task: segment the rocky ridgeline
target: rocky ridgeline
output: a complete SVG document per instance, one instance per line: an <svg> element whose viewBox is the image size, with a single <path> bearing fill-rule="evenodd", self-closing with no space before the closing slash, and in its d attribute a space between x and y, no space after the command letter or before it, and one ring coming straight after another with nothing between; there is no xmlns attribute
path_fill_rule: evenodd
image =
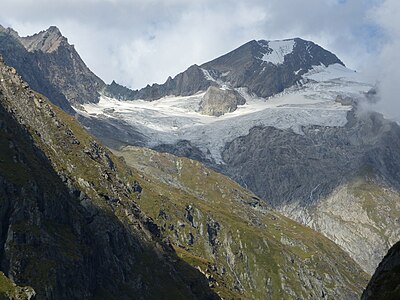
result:
<svg viewBox="0 0 400 300"><path fill-rule="evenodd" d="M160 240L158 227L137 206L134 201L143 190L139 188L134 175L117 159L83 130L75 120L50 103L46 98L30 89L13 68L7 66L0 62L0 197L1 201L0 216L2 226L0 230L0 255L1 269L8 278L17 284L32 287L36 294L36 299L87 299L91 298L130 299L139 295L139 299L167 297L173 299L204 298L218 298L209 288L206 280L201 273L179 259L169 244ZM0 291L3 295L7 292L1 285Z"/></svg>
<svg viewBox="0 0 400 300"><path fill-rule="evenodd" d="M16 32L11 29L6 29L0 26L0 52L7 64L15 68L25 81L29 83L32 88L46 96L54 103L69 113L73 113L71 106L79 106L79 104L91 102L98 102L99 94L105 87L105 83L89 70L76 51L73 45L70 45L67 40L61 33L58 28L53 26L46 30L31 36L21 37Z"/></svg>
<svg viewBox="0 0 400 300"><path fill-rule="evenodd" d="M105 90L108 96L123 100L132 100L136 99L155 100L169 95L180 96L189 96L201 91L205 91L211 86L228 86L232 88L247 88L249 93L265 98L281 92L286 88L296 85L303 80L302 75L311 70L313 66L337 64L345 65L335 55L312 42L298 38L288 41L293 43L293 51L285 55L282 59L282 63L274 63L263 60L263 56L273 51L269 46L271 42L262 40L258 41L253 40L222 56L200 66L192 65L185 71L172 78L170 76L164 84L153 84L138 90L130 90L116 84L109 85Z"/></svg>

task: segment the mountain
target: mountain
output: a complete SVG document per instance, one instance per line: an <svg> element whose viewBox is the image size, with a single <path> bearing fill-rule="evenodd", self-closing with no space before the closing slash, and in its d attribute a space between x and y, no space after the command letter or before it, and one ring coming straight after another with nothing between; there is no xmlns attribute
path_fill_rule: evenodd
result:
<svg viewBox="0 0 400 300"><path fill-rule="evenodd" d="M374 274L363 294L361 298L363 300L374 300L383 299L392 300L399 299L400 295L400 242L398 242L389 250L387 254L379 265Z"/></svg>
<svg viewBox="0 0 400 300"><path fill-rule="evenodd" d="M265 98L281 92L286 88L302 83L302 75L313 69L313 66L328 66L334 64L345 65L335 55L312 42L303 40L299 38L285 40L271 41L261 40L257 41L253 40L222 56L200 66L193 65L173 78L169 77L165 83L149 85L142 89L133 91L124 90L123 94L116 92L115 96L113 92L118 84L114 84L108 87L108 96L125 100L141 99L146 100L155 100L167 96L188 96L204 90L211 86L226 86L231 88L246 87L249 93Z"/></svg>
<svg viewBox="0 0 400 300"><path fill-rule="evenodd" d="M19 299L29 299L36 293L35 299L158 299L165 297L171 299L219 299L217 295L209 289L207 280L201 273L179 258L169 243L161 239L157 225L141 211L133 200L138 194L135 184L135 176L127 167L80 127L76 120L53 105L42 95L30 89L13 68L7 66L0 60L0 242L0 295L24 294Z"/></svg>
<svg viewBox="0 0 400 300"><path fill-rule="evenodd" d="M184 72L180 76L190 83L185 91L170 93L187 96L168 96L152 101L121 101L108 97L101 97L99 103L84 105L85 111L78 112L84 117L108 123L118 120L126 122L124 132L135 131L142 135L122 140L90 127L99 132L98 137L115 148L129 144L151 147L156 150L199 160L215 170L223 173L253 192L283 214L319 231L337 243L367 272L372 274L388 249L397 241L399 233L396 221L400 216L398 203L400 187L399 142L399 126L377 114L365 112L362 108L375 97L374 86L360 74L345 67L336 56L312 43L297 39L278 42L250 42L229 53L199 67L191 67L190 74L203 74L202 80L191 80L189 74ZM207 81L213 89L234 91L245 99L245 104L237 106L234 111L221 96L214 96L212 100L220 107L228 107L223 115L209 116L202 114L202 104L206 95L205 89L198 87ZM272 94L256 86L268 86L267 81L260 85L254 83L269 78L268 82L281 82L280 89L268 89ZM259 70L263 66L270 70L262 76L253 70ZM148 88L158 96L171 94ZM350 222L356 218L361 222ZM250 73L258 75L251 78Z"/></svg>
<svg viewBox="0 0 400 300"><path fill-rule="evenodd" d="M288 256L269 262L285 273L276 275L268 289L258 289L261 277L255 276L251 269L258 269L258 263L250 264L250 256L256 261L266 258L252 252L243 253L243 240L234 236L227 228L243 230L255 240L261 236L268 237L281 253L296 253L294 261L303 255L285 246L293 245L291 238L307 233L288 230L284 225L292 224L277 212L272 212L280 226L285 227L286 237L279 241L265 232L254 235L254 224L264 223L273 228L276 224L269 223L260 215L251 209L252 204L263 211L273 209L320 232L340 246L365 272L371 274L388 249L398 240L399 198L399 126L378 114L366 112L363 108L370 101L376 101L374 87L358 73L348 69L335 55L310 42L298 39L279 41L252 41L225 55L201 66L194 65L174 78L169 78L165 84L149 86L139 91L133 91L114 83L99 90L103 94L96 100L83 103L71 102L77 109L77 119L100 140L115 149L128 145L138 145L195 159L230 177L255 194L255 202L249 200L246 204L225 200L227 193L217 194L216 198L229 202L232 208L211 198L204 199L204 193L215 190L215 181L203 185L207 178L196 176L203 187L192 188L194 184L153 169L167 164L172 173L182 161L165 155L156 165L145 159L149 152L129 161L133 175L136 171L140 176L129 183L137 198L137 208L151 216L150 228L160 227L161 231L154 234L173 241L172 246L183 261L199 268L208 278L208 284L216 291L225 295L258 295L256 290L282 297L280 290L289 291L291 296L304 295L305 291L297 286L298 281L306 280L319 291L321 286L312 277L294 275L299 269L299 265L281 270L281 265L288 266ZM43 43L37 43L45 34L21 41L17 34L10 29L2 29L0 49L11 49L8 59L19 61L31 49L39 53L59 49L63 43L56 35ZM356 285L349 288L341 263L335 272L339 284L335 289L324 287L320 295L355 295L365 275L347 258L343 259L351 267L350 277L359 272ZM198 295L189 282L184 282L177 277L172 278L181 282L182 291ZM324 263L338 265L333 259L334 253L325 250L335 246L330 243L323 251L327 258ZM193 225L193 213L189 205L196 208L203 230ZM53 102L68 112L70 104L63 92L64 102L57 98ZM71 173L76 165L85 166L86 160L82 159L63 170ZM306 249L320 249L314 244L297 240L294 245L304 244ZM240 256L234 258L236 265L220 258L231 257L228 249ZM81 171L77 181L81 188L88 188L78 179L86 176L87 169ZM38 70L37 78L44 76L51 65L45 65L44 70ZM49 89L53 84L49 80L41 82L41 88ZM20 286L33 286L30 282L14 280ZM240 101L233 101L227 94L235 94ZM145 196L147 192L139 193L143 186L153 197ZM173 196L165 197L166 192L173 187ZM217 211L215 203L223 208L224 215ZM44 140L55 149L59 149L49 139ZM305 260L312 270L315 261ZM174 257L174 253L167 249L166 257ZM62 55L53 64L62 65ZM30 90L26 83L20 83L21 88ZM217 91L211 96L206 93L207 89ZM181 199L191 199L183 207ZM230 221L242 218L239 225ZM150 172L145 175L139 168L144 168ZM214 263L224 267L220 270L214 267ZM50 162L60 161L53 155ZM218 232L224 237L223 242L218 238ZM196 174L196 170L190 169L189 173ZM117 198L107 195L106 200ZM211 105L204 111L204 104ZM126 153L116 153L127 157Z"/></svg>
<svg viewBox="0 0 400 300"><path fill-rule="evenodd" d="M57 27L52 26L45 30L31 36L21 37L14 30L0 26L0 53L7 64L15 68L25 81L35 90L48 97L55 104L71 114L75 112L71 106L78 106L83 103L98 102L99 94L105 87L105 83L93 73L89 69L82 60L73 45L69 44L67 39L63 36Z"/></svg>
<svg viewBox="0 0 400 300"><path fill-rule="evenodd" d="M368 277L350 257L328 239L272 211L255 196L225 177L206 168L197 162L156 153L147 149L129 149L115 154L123 155L132 167L128 167L83 130L75 120L50 103L46 98L28 87L14 69L3 64L0 59L0 200L1 236L0 259L1 263L0 294L20 293L22 299L55 299L128 299L132 298L145 299L218 299L217 294L228 299L269 297L273 299L307 297L333 297L357 299Z"/></svg>
<svg viewBox="0 0 400 300"><path fill-rule="evenodd" d="M319 65L327 66L335 64L344 65L335 55L310 41L306 41L299 38L285 40L271 41L260 40L258 41L251 41L238 48L229 53L202 65L201 68L207 71L215 81L227 82L232 88L246 87L249 93L263 98L268 97L281 92L286 88L293 86L302 79L302 75Z"/></svg>

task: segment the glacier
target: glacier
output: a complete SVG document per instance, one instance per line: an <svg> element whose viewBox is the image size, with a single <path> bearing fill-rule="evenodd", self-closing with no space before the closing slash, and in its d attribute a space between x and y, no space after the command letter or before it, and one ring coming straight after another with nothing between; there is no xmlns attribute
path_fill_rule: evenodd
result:
<svg viewBox="0 0 400 300"><path fill-rule="evenodd" d="M83 109L76 108L79 113L88 117L94 118L98 117L122 120L147 137L149 141L148 147L153 147L163 144L173 144L181 140L187 140L200 149L218 164L223 164L221 154L226 144L238 137L247 135L250 129L257 126L271 126L280 129L291 130L298 134L302 134L302 127L311 125L328 126L344 126L347 121L347 112L353 108L335 101L338 96L360 99L373 87L362 75L339 64L335 64L326 67L322 65L313 67L296 86L289 88L278 94L266 99L257 97L247 92L247 88L239 88L235 89L246 99L246 104L238 106L237 110L219 117L203 115L198 112L200 102L205 92L201 92L190 96L169 96L153 101L136 100L130 101L122 101L110 98L103 95L98 103L83 104ZM221 88L228 88L230 83L220 83Z"/></svg>

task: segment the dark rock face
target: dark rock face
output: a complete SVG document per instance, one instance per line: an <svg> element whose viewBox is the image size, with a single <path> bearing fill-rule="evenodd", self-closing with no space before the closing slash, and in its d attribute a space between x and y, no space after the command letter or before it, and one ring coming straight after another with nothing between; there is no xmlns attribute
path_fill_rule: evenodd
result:
<svg viewBox="0 0 400 300"><path fill-rule="evenodd" d="M89 70L76 51L73 46L69 44L66 38L62 36L59 30L53 26L46 30L32 36L24 37L19 37L17 33L13 30L0 27L0 53L4 58L5 62L16 69L17 71L32 88L48 97L54 103L69 113L73 113L72 105L76 106L83 103L94 102L98 102L99 92L105 88L104 82Z"/></svg>
<svg viewBox="0 0 400 300"><path fill-rule="evenodd" d="M189 67L186 71L179 74L173 78L169 77L165 83L161 85L157 84L149 85L142 89L135 91L133 99L155 100L168 95L185 96L193 95L197 92L201 91L205 91L210 85L215 85L215 83L206 79L203 72L199 66L195 65Z"/></svg>
<svg viewBox="0 0 400 300"><path fill-rule="evenodd" d="M391 248L378 267L375 272L367 287L362 295L361 300L379 300L383 299L388 300L394 300L400 298L400 241Z"/></svg>
<svg viewBox="0 0 400 300"><path fill-rule="evenodd" d="M189 141L185 140L181 140L174 144L162 144L154 147L153 149L159 152L164 152L173 154L180 157L186 157L206 163L211 165L214 163L213 162L209 160L205 154L197 147L192 145Z"/></svg>
<svg viewBox="0 0 400 300"><path fill-rule="evenodd" d="M338 128L313 126L303 128L304 135L299 135L289 130L280 130L272 127L262 128L253 128L248 135L237 139L228 144L223 152L223 158L226 164L223 168L225 173L254 192L263 199L267 199L277 208L293 202L300 201L304 206L308 206L318 201L329 194L335 188L358 173L367 170L372 170L387 180L395 187L400 188L400 158L398 150L400 146L400 128L395 124L383 119L380 115L372 114L357 118L350 111L347 126Z"/></svg>
<svg viewBox="0 0 400 300"><path fill-rule="evenodd" d="M105 144L110 147L114 148L118 148L122 146L128 145L134 141L135 145L141 146L145 146L148 141L148 138L138 131L134 129L128 124L123 121L116 119L109 119L105 120L101 118L89 118L81 115L77 115L77 118L80 123L95 136Z"/></svg>
<svg viewBox="0 0 400 300"><path fill-rule="evenodd" d="M103 92L104 95L110 97L120 100L126 100L133 99L136 92L132 90L115 82L116 81L112 81L112 83L106 86Z"/></svg>
<svg viewBox="0 0 400 300"><path fill-rule="evenodd" d="M0 63L0 270L18 285L33 287L37 299L159 299L163 297L173 299L218 299L209 289L206 279L197 271L180 260L169 246L160 240L158 227L136 207L132 192L129 188L133 174L81 128L75 120L50 104L47 100L27 87L15 70Z"/></svg>
<svg viewBox="0 0 400 300"><path fill-rule="evenodd" d="M211 86L207 90L200 103L200 107L199 111L203 114L214 116L220 116L226 113L232 112L236 110L238 105L243 105L246 101L237 91L231 90L223 90L217 87Z"/></svg>
<svg viewBox="0 0 400 300"><path fill-rule="evenodd" d="M280 92L293 85L300 80L302 75L312 68L313 65L318 65L323 64L326 66L336 63L343 64L335 55L315 44L311 42L297 38L293 40L294 42L293 51L285 56L283 64L275 64L262 60L263 55L272 50L267 46L270 42L262 40L258 41L251 41L227 54L220 57L201 66L206 69L217 78L230 83L232 87L247 87L250 92L262 97L268 97Z"/></svg>
<svg viewBox="0 0 400 300"><path fill-rule="evenodd" d="M258 41L253 40L226 54L216 59L206 63L200 66L194 65L182 73L178 74L175 78L169 78L163 85L155 84L130 93L131 99L155 100L168 95L183 96L191 95L200 91L204 91L210 86L218 86L218 82L222 82L233 88L244 87L248 88L248 91L260 97L268 97L280 92L289 87L301 82L303 74L312 69L312 66L323 65L327 66L335 63L344 65L335 55L312 42L303 40L298 37L292 40L282 41L293 43L293 51L284 56L282 63L276 64L263 60L263 56L273 51L269 46L271 42L262 40Z"/></svg>

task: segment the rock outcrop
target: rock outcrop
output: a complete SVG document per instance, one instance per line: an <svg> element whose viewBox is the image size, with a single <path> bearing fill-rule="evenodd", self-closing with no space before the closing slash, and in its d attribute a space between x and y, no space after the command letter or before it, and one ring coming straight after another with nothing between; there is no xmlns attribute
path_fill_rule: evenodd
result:
<svg viewBox="0 0 400 300"><path fill-rule="evenodd" d="M362 295L361 300L379 300L383 299L388 300L394 300L400 298L400 242L398 242L389 250L387 254L379 265L374 274L367 287Z"/></svg>
<svg viewBox="0 0 400 300"><path fill-rule="evenodd" d="M200 107L199 110L202 114L214 116L218 117L227 113L232 112L236 110L238 105L242 105L246 103L246 101L237 91L233 90L226 90L222 89L213 86L208 88L200 103Z"/></svg>

